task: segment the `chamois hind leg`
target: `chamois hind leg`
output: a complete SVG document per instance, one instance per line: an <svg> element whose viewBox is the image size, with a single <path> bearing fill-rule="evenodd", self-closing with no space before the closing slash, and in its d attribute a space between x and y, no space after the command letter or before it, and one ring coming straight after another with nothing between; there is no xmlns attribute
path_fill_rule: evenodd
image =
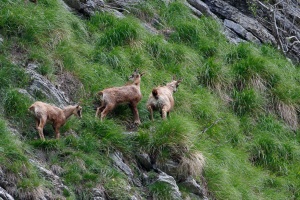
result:
<svg viewBox="0 0 300 200"><path fill-rule="evenodd" d="M35 119L36 127L37 131L38 130L39 124L39 119Z"/></svg>
<svg viewBox="0 0 300 200"><path fill-rule="evenodd" d="M167 108L164 106L161 111L161 115L162 119L166 119L167 112Z"/></svg>
<svg viewBox="0 0 300 200"><path fill-rule="evenodd" d="M147 108L150 114L150 116L149 116L151 121L153 121L153 109L151 105L150 104Z"/></svg>
<svg viewBox="0 0 300 200"><path fill-rule="evenodd" d="M39 137L40 135L41 140L45 141L44 134L43 133L43 129L46 123L46 119L40 118L39 120L39 124L37 128L37 129L39 133Z"/></svg>
<svg viewBox="0 0 300 200"><path fill-rule="evenodd" d="M114 106L113 104L107 104L101 113L101 120L102 122L104 117L105 118L108 113L113 110Z"/></svg>
<svg viewBox="0 0 300 200"><path fill-rule="evenodd" d="M139 117L138 109L137 108L137 104L135 103L130 103L129 105L133 113L134 117L134 123L137 124L141 124Z"/></svg>

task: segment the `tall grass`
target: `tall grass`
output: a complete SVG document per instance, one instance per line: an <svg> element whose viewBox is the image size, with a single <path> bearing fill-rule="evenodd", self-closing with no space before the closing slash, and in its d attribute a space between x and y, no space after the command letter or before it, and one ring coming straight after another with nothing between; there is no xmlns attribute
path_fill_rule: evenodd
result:
<svg viewBox="0 0 300 200"><path fill-rule="evenodd" d="M88 19L82 19L64 9L57 0L42 0L36 5L30 3L24 4L23 0L11 1L6 0L0 4L0 33L4 39L4 44L0 48L0 92L1 117L21 130L22 141L11 135L2 119L0 125L2 137L0 141L0 165L17 176L24 162L26 178L19 182L19 187L24 189L24 194L33 188L47 187L47 183L40 182L37 174L27 160L36 151L44 153L49 166L56 165L64 169L60 175L67 186L72 188L68 198L89 199L92 188L102 184L112 199L129 199L136 188L128 188L129 182L123 173L111 167L110 152L121 151L129 160L133 158L136 152L144 151L150 154L153 160L161 163L169 159L176 160L181 166L181 172L199 178L202 168L200 155L204 155L206 162L203 172L208 186L210 197L218 199L299 199L299 157L300 153L298 123L299 91L299 70L289 62L272 47L266 46L257 47L249 43L236 45L228 44L225 37L221 34L219 24L206 17L195 18L181 0L162 4L160 0L148 1L137 6L146 13L133 12L120 19L106 12L98 13ZM31 83L22 66L28 61L39 63L39 72L54 82L58 74L64 71L71 71L82 83L84 87L81 97L83 108L83 117L81 121L71 119L62 129L62 138L58 141L49 139L45 142L31 140L37 136L33 121L27 111L31 101L17 89L26 87ZM96 104L100 103L96 96L96 92L108 87L124 85L135 68L147 73L142 77L141 90L143 98L138 107L142 124L135 135L126 135L126 126L132 115L126 105L119 106L101 123L99 119L94 118ZM145 104L152 88L169 82L174 74L184 79L175 95L175 106L170 119L163 121L157 116L156 122L150 122ZM156 197L169 198L170 192L168 187L163 184L154 184L149 186L150 193ZM153 35L147 32L140 23L144 20L149 23L154 16L159 23L152 26L157 28L159 34ZM164 35L159 32L170 31L170 35ZM46 130L52 135L53 131L50 126ZM20 59L13 55L15 48ZM140 20L134 16L142 16Z"/></svg>

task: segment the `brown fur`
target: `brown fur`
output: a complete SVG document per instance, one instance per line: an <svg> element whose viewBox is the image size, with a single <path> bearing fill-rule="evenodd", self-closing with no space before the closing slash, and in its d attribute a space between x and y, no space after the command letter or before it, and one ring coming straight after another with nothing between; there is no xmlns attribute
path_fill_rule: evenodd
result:
<svg viewBox="0 0 300 200"><path fill-rule="evenodd" d="M61 109L57 107L43 102L37 101L29 107L29 111L31 111L35 118L36 123L36 127L39 133L40 139L45 140L43 132L43 129L47 122L53 123L52 124L54 131L55 129L56 139L59 139L60 135L60 134L59 130L61 126L63 126L70 116L74 115L81 118L82 116L82 107L78 105L74 105L74 106L70 105L62 109Z"/></svg>
<svg viewBox="0 0 300 200"><path fill-rule="evenodd" d="M174 106L174 102L173 93L177 91L177 88L182 80L173 80L173 81L169 83L168 82L166 86L160 86L153 89L152 92L149 97L147 104L147 108L150 113L150 118L153 122L153 110L159 110L161 114L162 119L165 119L168 114L168 117L171 110L172 110Z"/></svg>
<svg viewBox="0 0 300 200"><path fill-rule="evenodd" d="M101 112L101 122L106 115L110 112L118 105L124 103L129 103L129 105L133 113L134 117L134 123L136 124L140 124L139 114L138 112L137 105L142 98L142 95L140 90L140 86L141 76L145 73L139 74L137 70L135 70L135 72L131 75L130 79L132 82L120 87L114 87L105 89L97 93L100 96L101 100L101 106L97 108L96 114L96 118Z"/></svg>

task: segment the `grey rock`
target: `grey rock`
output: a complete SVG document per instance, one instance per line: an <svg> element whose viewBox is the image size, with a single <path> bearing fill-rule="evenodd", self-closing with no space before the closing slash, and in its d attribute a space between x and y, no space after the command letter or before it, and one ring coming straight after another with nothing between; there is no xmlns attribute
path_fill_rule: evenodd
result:
<svg viewBox="0 0 300 200"><path fill-rule="evenodd" d="M14 198L9 194L8 194L6 190L4 190L1 186L0 188L0 199L7 200L14 200Z"/></svg>
<svg viewBox="0 0 300 200"><path fill-rule="evenodd" d="M27 90L23 89L21 89L21 88L17 90L18 92L28 97L31 101L35 101L35 99L29 94Z"/></svg>
<svg viewBox="0 0 300 200"><path fill-rule="evenodd" d="M220 0L214 0L208 1L209 0L205 1L212 12L224 19L227 19L233 21L238 24L239 24L243 27L248 31L252 33L255 37L259 38L262 42L267 43L277 44L275 37L262 25L255 19L252 18L247 16L242 13L236 8L232 6L224 1Z"/></svg>
<svg viewBox="0 0 300 200"><path fill-rule="evenodd" d="M0 44L1 46L4 41L3 37L4 36L0 35Z"/></svg>
<svg viewBox="0 0 300 200"><path fill-rule="evenodd" d="M103 0L88 0L84 3L82 3L82 10L83 10L85 14L90 15L88 16L94 15L95 11L99 11L104 7L104 3Z"/></svg>
<svg viewBox="0 0 300 200"><path fill-rule="evenodd" d="M195 16L196 15L198 17L202 17L203 15L203 13L196 8L190 4L186 2L184 3L191 9Z"/></svg>
<svg viewBox="0 0 300 200"><path fill-rule="evenodd" d="M153 167L151 163L151 161L149 155L145 153L138 153L136 156L137 160L141 165L144 168L148 171L152 169Z"/></svg>
<svg viewBox="0 0 300 200"><path fill-rule="evenodd" d="M124 162L122 153L120 152L115 152L110 155L110 156L114 162L115 166L116 166L128 176L131 178L133 177L133 173L130 167Z"/></svg>
<svg viewBox="0 0 300 200"><path fill-rule="evenodd" d="M103 186L98 186L97 188L93 188L92 191L92 200L105 200L107 199L105 194L105 190Z"/></svg>
<svg viewBox="0 0 300 200"><path fill-rule="evenodd" d="M45 168L42 164L35 160L31 159L29 159L29 162L33 165L43 174L45 178L51 182L55 189L54 193L59 196L57 197L60 199L65 199L63 196L63 192L65 191L69 191L67 192L71 193L71 190L65 185L63 183L59 176L56 175L51 171Z"/></svg>
<svg viewBox="0 0 300 200"><path fill-rule="evenodd" d="M203 1L199 0L187 0L189 4L202 13L203 13L207 16L211 17L217 20L219 18L213 13L212 13L210 9Z"/></svg>
<svg viewBox="0 0 300 200"><path fill-rule="evenodd" d="M230 20L225 19L224 22L224 26L231 29L232 30L243 38L244 38L249 41L253 42L257 44L261 44L260 40L253 35L253 34L248 31L243 27L241 25L234 22Z"/></svg>
<svg viewBox="0 0 300 200"><path fill-rule="evenodd" d="M201 197L202 198L204 197L202 189L200 185L196 182L194 178L190 176L191 177L188 177L185 181L180 183L179 185L184 187L188 189L188 191L192 192L192 193L197 195Z"/></svg>
<svg viewBox="0 0 300 200"><path fill-rule="evenodd" d="M231 43L236 44L243 42L247 42L247 41L240 38L235 32L230 29L225 27L224 32L224 33L226 37Z"/></svg>
<svg viewBox="0 0 300 200"><path fill-rule="evenodd" d="M81 4L80 0L64 0L64 1L69 7L79 11L81 8Z"/></svg>
<svg viewBox="0 0 300 200"><path fill-rule="evenodd" d="M110 156L114 163L115 167L116 167L122 171L126 175L127 175L129 181L135 185L139 187L140 185L141 187L141 183L139 179L134 178L134 175L130 167L125 163L123 155L121 152L115 151L117 152L112 153Z"/></svg>
<svg viewBox="0 0 300 200"><path fill-rule="evenodd" d="M38 91L47 97L47 98L52 100L61 107L63 107L69 104L69 98L65 96L65 94L61 91L56 88L54 84L51 83L48 79L41 75L36 72L35 70L38 66L34 64L30 63L32 64L28 64L27 68L25 69L28 74L30 75L31 79L31 84L28 89L28 93L34 96L34 93Z"/></svg>
<svg viewBox="0 0 300 200"><path fill-rule="evenodd" d="M154 27L147 23L142 23L142 24L148 32L152 34L152 35L156 35L160 32L154 28Z"/></svg>
<svg viewBox="0 0 300 200"><path fill-rule="evenodd" d="M167 183L170 187L172 191L172 195L171 193L172 199L177 200L182 199L181 194L174 178L163 172L161 172L158 177L158 178L156 182L162 182Z"/></svg>

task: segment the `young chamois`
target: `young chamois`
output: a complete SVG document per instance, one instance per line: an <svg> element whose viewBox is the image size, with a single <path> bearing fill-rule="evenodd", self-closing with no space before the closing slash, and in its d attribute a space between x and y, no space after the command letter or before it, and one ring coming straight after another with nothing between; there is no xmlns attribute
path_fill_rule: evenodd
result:
<svg viewBox="0 0 300 200"><path fill-rule="evenodd" d="M80 118L82 117L82 107L78 105L71 105L67 106L62 109L52 105L38 101L37 101L29 107L29 111L34 115L36 123L36 127L38 131L40 137L43 141L45 140L43 132L43 129L47 122L53 123L52 124L53 128L55 131L56 139L59 139L60 135L59 128L64 125L70 116L74 115Z"/></svg>
<svg viewBox="0 0 300 200"><path fill-rule="evenodd" d="M142 95L140 90L140 86L141 78L144 74L145 73L139 73L137 69L136 69L133 74L128 78L132 82L120 87L114 87L105 89L97 93L100 97L101 101L101 106L97 108L96 115L94 116L98 117L100 112L101 114L101 121L102 121L104 117L118 105L124 103L129 103L129 107L130 107L133 113L134 117L134 123L136 124L140 124L139 114L138 112L137 105L142 98Z"/></svg>
<svg viewBox="0 0 300 200"><path fill-rule="evenodd" d="M150 93L149 98L147 104L147 108L150 113L150 118L153 122L153 110L159 110L159 111L161 115L162 119L165 119L168 114L168 117L171 110L172 110L174 106L174 102L173 93L177 91L177 88L182 80L175 80L173 76L173 80L171 82L166 84L166 86L160 86L153 89L151 95Z"/></svg>

